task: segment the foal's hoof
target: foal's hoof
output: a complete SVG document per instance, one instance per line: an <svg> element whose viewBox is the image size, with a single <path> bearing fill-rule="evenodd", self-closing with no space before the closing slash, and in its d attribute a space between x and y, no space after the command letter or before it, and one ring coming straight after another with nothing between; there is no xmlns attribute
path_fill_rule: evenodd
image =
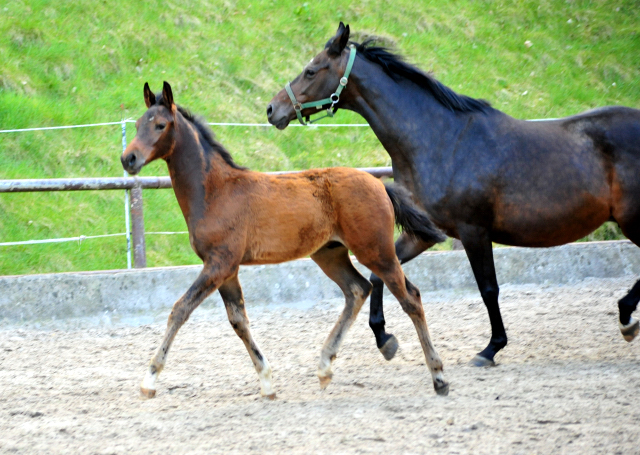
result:
<svg viewBox="0 0 640 455"><path fill-rule="evenodd" d="M434 388L437 395L443 396L447 396L449 392L449 383L447 382L438 383L434 381Z"/></svg>
<svg viewBox="0 0 640 455"><path fill-rule="evenodd" d="M149 399L154 398L156 394L156 390L152 389L148 389L141 387L140 390L140 397L143 399Z"/></svg>
<svg viewBox="0 0 640 455"><path fill-rule="evenodd" d="M272 401L276 399L276 394L275 392L267 395L262 395L263 398L268 400Z"/></svg>
<svg viewBox="0 0 640 455"><path fill-rule="evenodd" d="M620 324L620 329L623 337L627 342L631 342L638 334L640 331L640 321L634 318L630 318L629 324L625 325Z"/></svg>
<svg viewBox="0 0 640 455"><path fill-rule="evenodd" d="M470 361L471 365L479 367L489 367L496 366L495 362L491 359L488 359L484 357L479 354L478 354Z"/></svg>
<svg viewBox="0 0 640 455"><path fill-rule="evenodd" d="M323 390L327 388L327 387L330 383L332 379L333 374L329 373L328 375L318 375L319 380L321 389Z"/></svg>
<svg viewBox="0 0 640 455"><path fill-rule="evenodd" d="M395 336L391 335L389 339L385 343L379 350L387 361L391 360L395 355L398 349L399 345L397 340Z"/></svg>

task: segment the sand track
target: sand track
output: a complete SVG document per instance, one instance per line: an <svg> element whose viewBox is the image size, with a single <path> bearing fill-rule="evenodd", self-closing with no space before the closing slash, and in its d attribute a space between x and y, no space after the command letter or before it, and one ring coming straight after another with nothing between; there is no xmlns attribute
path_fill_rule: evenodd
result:
<svg viewBox="0 0 640 455"><path fill-rule="evenodd" d="M479 369L466 364L488 341L489 325L486 311L477 292L422 293L432 338L443 360L451 388L449 397L439 397L434 394L413 326L392 299L387 304L387 328L398 337L401 347L397 357L388 363L379 355L367 324L368 313L361 313L334 363L335 379L325 392L320 392L314 371L320 348L342 306L338 301L323 302L308 311L281 307L248 308L254 335L272 364L278 399L273 402L260 400L257 376L241 341L235 336L221 308L198 314L181 329L159 381L157 398L145 401L138 399L138 386L148 361L164 330L164 322L142 327L90 327L72 330L37 330L29 327L0 329L0 453L171 454L220 453L380 453L483 454L640 453L640 343L626 344L617 328L617 301L634 281L630 279L589 280L573 286L503 286L500 306L510 340L495 368Z"/></svg>

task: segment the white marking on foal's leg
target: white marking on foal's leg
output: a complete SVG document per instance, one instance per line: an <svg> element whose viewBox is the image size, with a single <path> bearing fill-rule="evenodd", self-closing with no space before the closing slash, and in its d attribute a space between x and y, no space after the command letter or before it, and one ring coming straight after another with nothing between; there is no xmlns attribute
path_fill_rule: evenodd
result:
<svg viewBox="0 0 640 455"><path fill-rule="evenodd" d="M276 395L274 388L273 390L272 374L272 370L269 363L265 357L263 357L263 363L262 370L257 372L258 374L261 386L261 396L271 399L275 399Z"/></svg>
<svg viewBox="0 0 640 455"><path fill-rule="evenodd" d="M151 359L146 373L140 387L141 397L144 398L154 398L156 393L156 388L155 383L159 374L163 370L167 355L168 347L168 340L171 341L176 334L169 331L169 336L165 338L161 346L156 351Z"/></svg>
<svg viewBox="0 0 640 455"><path fill-rule="evenodd" d="M155 395L155 382L157 378L157 372L152 373L150 367L146 373L144 378L141 384L141 396L144 398L153 398Z"/></svg>
<svg viewBox="0 0 640 455"><path fill-rule="evenodd" d="M321 354L321 359L318 367L317 374L320 382L320 386L323 390L329 385L331 381L333 376L333 372L331 366L331 359L325 359Z"/></svg>

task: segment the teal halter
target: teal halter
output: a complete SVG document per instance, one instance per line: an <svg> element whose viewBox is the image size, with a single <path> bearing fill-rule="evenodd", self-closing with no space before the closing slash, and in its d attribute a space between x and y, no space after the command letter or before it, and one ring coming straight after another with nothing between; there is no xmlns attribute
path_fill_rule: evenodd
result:
<svg viewBox="0 0 640 455"><path fill-rule="evenodd" d="M347 84L348 80L356 55L356 49L354 45L351 45L349 58L344 75L340 80L339 86L334 93L330 95L330 97L318 101L314 101L301 104L297 100L292 90L289 81L285 87L286 91L292 103L298 119L301 124L306 126L327 117L333 117L337 109L335 106L339 101L341 92ZM322 116L310 122L310 115L306 116L307 122L306 124L300 111L307 108L316 107L319 111L324 105L329 105L326 115Z"/></svg>

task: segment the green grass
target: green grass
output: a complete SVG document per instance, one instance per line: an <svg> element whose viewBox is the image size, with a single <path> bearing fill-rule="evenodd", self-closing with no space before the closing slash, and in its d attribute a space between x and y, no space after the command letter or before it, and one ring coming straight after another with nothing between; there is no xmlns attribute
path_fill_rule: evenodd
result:
<svg viewBox="0 0 640 455"><path fill-rule="evenodd" d="M618 104L640 108L640 11L636 1L462 1L418 2L406 0L345 2L251 1L190 1L176 2L92 1L60 2L6 1L0 10L0 129L117 121L123 117L138 118L143 112L142 86L146 80L158 91L163 80L171 82L177 102L213 122L266 122L265 105L332 36L340 19L350 24L357 40L368 34L381 35L402 54L458 92L491 101L494 106L518 118L561 117L599 106ZM263 171L342 165L357 167L390 165L388 156L369 129L316 129L290 128L281 133L272 128L216 127L214 131L239 163ZM121 176L119 126L0 135L0 179L24 178ZM85 193L0 194L0 242L124 232L122 192L89 192ZM74 243L0 248L0 274L14 274L121 268L126 266L124 238L106 238ZM182 231L185 225L171 190L144 191L146 231ZM149 266L199 263L190 249L186 235L147 237ZM619 231L607 225L590 237L597 239L619 238ZM361 123L359 116L342 110L334 120L341 123ZM164 163L149 164L142 175L167 175ZM134 127L129 124L128 139L133 139Z"/></svg>

